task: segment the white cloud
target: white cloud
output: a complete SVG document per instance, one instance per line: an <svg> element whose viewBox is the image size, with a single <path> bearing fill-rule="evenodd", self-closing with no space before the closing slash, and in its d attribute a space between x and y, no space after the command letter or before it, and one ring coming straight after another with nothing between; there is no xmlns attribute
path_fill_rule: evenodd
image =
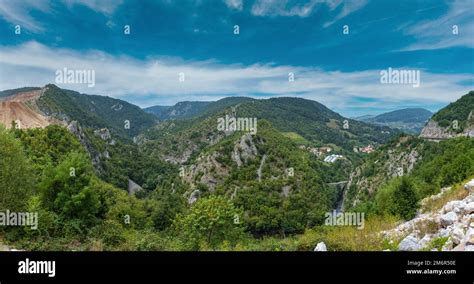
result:
<svg viewBox="0 0 474 284"><path fill-rule="evenodd" d="M36 33L43 32L44 30L44 26L29 14L33 11L38 11L49 14L53 12L52 4L52 0L0 0L0 16L8 22L14 25L19 25L29 31ZM70 9L76 5L83 5L95 11L109 16L113 14L117 7L122 4L123 0L61 0Z"/></svg>
<svg viewBox="0 0 474 284"><path fill-rule="evenodd" d="M428 50L446 48L456 46L462 46L472 48L474 48L474 6L472 0L456 0L449 3L449 8L446 14L434 20L431 20L415 24L407 28L406 33L413 36L417 39L416 43L403 49L404 51L421 50ZM453 34L453 25L458 25L458 34Z"/></svg>
<svg viewBox="0 0 474 284"><path fill-rule="evenodd" d="M295 16L304 17L309 16L318 2L321 2L318 0L312 0L308 1L304 4L290 5L288 0L257 0L252 7L251 13L256 16Z"/></svg>
<svg viewBox="0 0 474 284"><path fill-rule="evenodd" d="M332 11L333 11L340 7L340 11L331 21L324 24L325 28L330 25L363 7L367 4L368 0L353 0L349 1L337 0L319 0L297 1L298 4L294 4L287 0L257 0L252 7L251 13L256 16L292 16L307 17L321 5L325 5Z"/></svg>
<svg viewBox="0 0 474 284"><path fill-rule="evenodd" d="M83 5L95 11L103 14L110 15L114 13L118 6L120 6L123 2L123 0L62 0L66 6L71 7L75 5Z"/></svg>
<svg viewBox="0 0 474 284"><path fill-rule="evenodd" d="M332 10L336 8L340 5L342 4L343 5L341 10L337 16L332 20L324 24L324 27L327 27L333 24L339 20L360 9L365 6L368 2L368 0L362 0L344 1L340 1L336 0L331 3L330 7Z"/></svg>
<svg viewBox="0 0 474 284"><path fill-rule="evenodd" d="M232 9L236 9L237 10L242 11L243 7L243 0L225 0L226 6Z"/></svg>
<svg viewBox="0 0 474 284"><path fill-rule="evenodd" d="M85 85L73 84L58 84L58 86L90 94L106 95L124 99L141 106L148 106L154 104L170 104L185 100L213 100L229 95L242 95L269 94L266 96L296 96L316 100L332 108L342 109L358 107L354 103L354 98L373 98L379 106L403 101L412 101L420 104L447 103L455 100L474 87L472 83L472 74L435 74L421 71L421 87L415 89L410 85L388 85L380 84L380 70L372 70L353 72L329 72L315 68L296 66L277 66L270 64L239 65L241 64L226 65L211 61L190 62L177 59L150 58L146 60L138 60L124 56L114 56L98 51L80 52L72 50L49 48L34 41L18 46L0 46L0 90L29 86L42 86L49 83L55 83L55 72L59 69L95 69L96 82L94 88L89 88ZM295 82L288 82L288 72L293 72L296 78ZM179 82L179 72L185 73L185 82ZM469 87L461 83L470 82Z"/></svg>
<svg viewBox="0 0 474 284"><path fill-rule="evenodd" d="M49 0L28 0L18 1L4 0L0 0L0 17L4 18L8 22L14 25L19 25L27 30L34 32L41 32L45 30L41 23L34 19L30 14L30 12L35 11L40 11L47 14L50 10L50 4Z"/></svg>

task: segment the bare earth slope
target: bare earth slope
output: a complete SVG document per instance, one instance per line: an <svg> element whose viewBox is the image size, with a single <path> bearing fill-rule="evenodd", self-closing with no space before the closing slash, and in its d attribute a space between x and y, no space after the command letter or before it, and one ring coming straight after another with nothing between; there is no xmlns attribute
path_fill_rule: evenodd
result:
<svg viewBox="0 0 474 284"><path fill-rule="evenodd" d="M40 112L36 104L36 100L44 93L45 89L44 89L20 93L1 99L0 100L0 123L4 125L8 128L11 127L12 121L15 121L20 128L42 128L54 123L55 125L57 121L47 117Z"/></svg>

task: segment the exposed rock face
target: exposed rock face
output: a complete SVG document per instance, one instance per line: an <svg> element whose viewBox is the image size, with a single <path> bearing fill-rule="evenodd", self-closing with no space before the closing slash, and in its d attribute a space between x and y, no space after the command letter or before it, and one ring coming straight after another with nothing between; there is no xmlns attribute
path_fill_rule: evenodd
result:
<svg viewBox="0 0 474 284"><path fill-rule="evenodd" d="M472 125L472 118L471 116L468 118L469 122L465 129L461 133L457 133L452 131L449 126L445 128L439 126L437 122L433 120L430 120L420 133L420 137L423 138L436 141L448 139L461 136L474 137L474 125Z"/></svg>
<svg viewBox="0 0 474 284"><path fill-rule="evenodd" d="M201 193L199 190L194 190L191 194L188 199L188 204L192 204L196 202L199 197Z"/></svg>
<svg viewBox="0 0 474 284"><path fill-rule="evenodd" d="M369 165L365 164L355 169L350 175L347 187L349 190L344 191L344 208L350 208L357 205L361 200L361 194L366 191L371 196L376 193L377 189L390 178L398 176L402 176L410 173L416 165L422 158L417 149L415 148L406 148L401 143L405 142L407 138L401 138L401 140L395 148L387 151L388 158L383 161L376 160L377 174L368 177L364 176L364 172ZM355 190L356 194L351 195L355 197L351 200L348 200L347 195L350 190Z"/></svg>
<svg viewBox="0 0 474 284"><path fill-rule="evenodd" d="M229 169L217 161L218 156L219 158L219 153L214 152L209 155L204 155L197 158L196 162L192 165L188 167L184 168L184 178L188 183L193 184L201 183L207 185L212 192L219 180L229 175Z"/></svg>
<svg viewBox="0 0 474 284"><path fill-rule="evenodd" d="M474 214L472 210L474 206L474 193L470 192L464 199L447 202L441 209L435 212L420 214L413 219L403 223L391 230L382 232L382 235L389 239L398 238L406 236L399 245L399 250L417 250L426 249L433 240L439 238L448 238L442 249L444 251L465 251L474 249ZM422 204L426 203L426 199L437 199L439 194L424 199ZM473 183L474 179L465 185L465 189L470 187L468 185ZM420 229L430 227L430 232ZM446 192L450 188L446 188L442 193Z"/></svg>
<svg viewBox="0 0 474 284"><path fill-rule="evenodd" d="M436 121L430 120L427 124L422 130L420 134L421 139L422 138L436 140L442 140L451 138L455 136L450 130L449 132L449 127L445 128L440 127Z"/></svg>
<svg viewBox="0 0 474 284"><path fill-rule="evenodd" d="M234 146L234 150L232 154L232 159L237 165L239 167L250 159L254 159L258 152L254 142L253 139L252 135L249 133L245 133L247 134L242 135L238 143Z"/></svg>
<svg viewBox="0 0 474 284"><path fill-rule="evenodd" d="M143 188L133 181L134 180L128 179L128 192L131 196L132 195L139 191L143 190Z"/></svg>
<svg viewBox="0 0 474 284"><path fill-rule="evenodd" d="M261 181L262 177L262 170L265 163L267 157L265 153L262 158L258 169L257 168L257 173L258 181Z"/></svg>
<svg viewBox="0 0 474 284"><path fill-rule="evenodd" d="M327 248L324 242L321 242L317 244L314 250L315 251L327 251Z"/></svg>
<svg viewBox="0 0 474 284"><path fill-rule="evenodd" d="M94 131L94 134L99 137L103 140L106 141L112 138L111 137L109 130L107 128L103 128Z"/></svg>
<svg viewBox="0 0 474 284"><path fill-rule="evenodd" d="M110 155L108 151L104 151L104 153L100 153L94 149L94 148L90 142L86 137L81 127L78 123L77 121L71 121L67 126L67 128L70 132L76 136L81 144L86 150L90 156L95 169L100 173L104 171L102 166L101 159L102 157L109 158L110 158Z"/></svg>
<svg viewBox="0 0 474 284"><path fill-rule="evenodd" d="M287 185L283 187L282 190L282 194L284 197L288 197L291 189L291 188L292 187Z"/></svg>
<svg viewBox="0 0 474 284"><path fill-rule="evenodd" d="M211 152L213 153L203 155L198 157L193 165L185 168L185 172L184 179L189 183L196 185L197 183L201 183L209 187L210 191L214 190L215 186L229 175L229 168L219 162L218 160L221 153L217 152ZM258 151L253 137L250 133L246 133L235 143L233 151L231 155L232 160L240 167L249 161L254 159L258 156Z"/></svg>

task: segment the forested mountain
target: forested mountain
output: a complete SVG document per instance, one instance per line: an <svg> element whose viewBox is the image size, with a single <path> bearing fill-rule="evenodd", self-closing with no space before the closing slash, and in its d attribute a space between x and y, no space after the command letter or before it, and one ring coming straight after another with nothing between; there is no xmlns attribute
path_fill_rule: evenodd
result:
<svg viewBox="0 0 474 284"><path fill-rule="evenodd" d="M431 111L421 108L406 108L385 113L375 116L366 116L357 118L357 120L364 121L370 123L379 125L383 125L402 130L412 134L418 134L432 115Z"/></svg>
<svg viewBox="0 0 474 284"><path fill-rule="evenodd" d="M104 96L79 94L78 92L58 88L54 85L47 85L44 94L38 99L38 105L41 111L48 116L52 116L61 120L72 121L77 121L83 126L93 128L107 128L111 131L128 137L132 137L138 134L143 130L148 128L156 123L154 117L136 106L124 101Z"/></svg>
<svg viewBox="0 0 474 284"><path fill-rule="evenodd" d="M197 115L201 113L211 102L201 102L197 101L195 102L187 101L177 103L173 106L154 106L143 109L149 113L153 114L161 120L174 119L180 119L189 118Z"/></svg>
<svg viewBox="0 0 474 284"><path fill-rule="evenodd" d="M376 126L350 119L345 118L314 101L297 98L276 98L264 100L259 100L246 98L234 97L220 100L209 104L202 114L187 120L165 122L147 131L143 138L154 152L162 157L176 163L184 163L193 155L200 152L202 148L219 140L223 136L217 132L218 119L227 116L239 118L249 118L268 121L276 130L294 138L298 137L301 144L320 146L331 144L335 148L351 152L355 146L366 146L370 144L376 145L389 140L398 131L382 126Z"/></svg>

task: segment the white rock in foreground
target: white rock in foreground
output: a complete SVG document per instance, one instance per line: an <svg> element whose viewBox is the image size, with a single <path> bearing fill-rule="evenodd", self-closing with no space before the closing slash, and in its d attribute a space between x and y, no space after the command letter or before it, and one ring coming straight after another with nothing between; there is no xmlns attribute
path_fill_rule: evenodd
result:
<svg viewBox="0 0 474 284"><path fill-rule="evenodd" d="M422 247L418 244L418 240L414 237L410 235L401 241L398 247L398 250L401 251L416 251L420 249Z"/></svg>
<svg viewBox="0 0 474 284"><path fill-rule="evenodd" d="M469 191L474 192L474 179L472 179L472 180L465 184L464 187L465 189Z"/></svg>
<svg viewBox="0 0 474 284"><path fill-rule="evenodd" d="M461 228L457 227L459 228L455 228L452 233L452 239L454 244L460 244L464 238L465 237L464 232Z"/></svg>
<svg viewBox="0 0 474 284"><path fill-rule="evenodd" d="M466 232L465 237L465 243L468 245L474 245L474 228L468 228L470 229Z"/></svg>
<svg viewBox="0 0 474 284"><path fill-rule="evenodd" d="M464 201L460 200L454 200L456 201L451 201L447 203L446 204L443 208L443 209L445 213L455 210L456 208L460 209L464 209L465 203Z"/></svg>
<svg viewBox="0 0 474 284"><path fill-rule="evenodd" d="M440 221L442 226L445 227L446 227L454 223L458 220L458 217L456 213L451 211L451 212L445 214L441 216Z"/></svg>
<svg viewBox="0 0 474 284"><path fill-rule="evenodd" d="M327 250L326 246L324 242L319 242L321 243L318 243L314 250L315 251L327 251Z"/></svg>
<svg viewBox="0 0 474 284"><path fill-rule="evenodd" d="M469 214L474 213L474 202L471 202L467 204L464 208L464 212L465 214Z"/></svg>

